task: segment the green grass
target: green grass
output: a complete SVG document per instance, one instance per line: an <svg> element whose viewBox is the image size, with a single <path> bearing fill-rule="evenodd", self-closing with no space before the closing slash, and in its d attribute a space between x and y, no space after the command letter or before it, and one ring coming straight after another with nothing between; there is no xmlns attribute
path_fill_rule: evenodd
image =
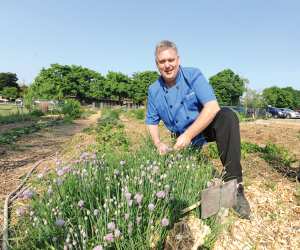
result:
<svg viewBox="0 0 300 250"><path fill-rule="evenodd" d="M22 113L22 109L17 107L16 105L6 104L0 104L0 116L5 116L9 115L14 114ZM25 108L23 108L23 114L28 113L28 110Z"/></svg>

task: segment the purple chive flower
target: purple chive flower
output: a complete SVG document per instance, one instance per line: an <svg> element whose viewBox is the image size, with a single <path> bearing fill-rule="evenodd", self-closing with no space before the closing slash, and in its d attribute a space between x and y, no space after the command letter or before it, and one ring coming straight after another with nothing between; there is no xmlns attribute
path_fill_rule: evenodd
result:
<svg viewBox="0 0 300 250"><path fill-rule="evenodd" d="M84 202L85 201L81 200L78 202L78 206L81 208L85 207L84 206Z"/></svg>
<svg viewBox="0 0 300 250"><path fill-rule="evenodd" d="M156 206L152 203L151 202L148 206L148 209L151 211L153 211L155 207Z"/></svg>
<svg viewBox="0 0 300 250"><path fill-rule="evenodd" d="M64 168L59 168L57 171L57 175L59 176L63 176L65 173L63 169Z"/></svg>
<svg viewBox="0 0 300 250"><path fill-rule="evenodd" d="M85 152L83 152L80 156L80 160L84 160L88 159L89 155L89 153Z"/></svg>
<svg viewBox="0 0 300 250"><path fill-rule="evenodd" d="M165 198L166 195L165 191L160 191L156 193L157 198L161 199Z"/></svg>
<svg viewBox="0 0 300 250"><path fill-rule="evenodd" d="M128 220L129 218L129 214L127 212L124 217L125 217L125 220Z"/></svg>
<svg viewBox="0 0 300 250"><path fill-rule="evenodd" d="M143 196L142 194L138 193L134 196L135 201L136 199L137 204L141 204Z"/></svg>
<svg viewBox="0 0 300 250"><path fill-rule="evenodd" d="M55 224L55 225L60 227L64 226L65 222L63 219L56 219Z"/></svg>
<svg viewBox="0 0 300 250"><path fill-rule="evenodd" d="M71 168L68 166L67 166L63 167L63 169L64 173L68 173L71 172Z"/></svg>
<svg viewBox="0 0 300 250"><path fill-rule="evenodd" d="M107 228L112 231L114 231L116 227L115 223L113 222L111 222L107 224Z"/></svg>
<svg viewBox="0 0 300 250"><path fill-rule="evenodd" d="M115 229L114 234L115 238L119 238L121 235L121 231L119 229Z"/></svg>
<svg viewBox="0 0 300 250"><path fill-rule="evenodd" d="M169 225L169 220L167 218L163 218L161 222L161 224L164 228L165 227Z"/></svg>
<svg viewBox="0 0 300 250"><path fill-rule="evenodd" d="M106 235L105 234L104 239L105 241L112 242L114 241L114 237L112 233L110 233Z"/></svg>
<svg viewBox="0 0 300 250"><path fill-rule="evenodd" d="M103 247L100 245L98 245L94 247L93 250L103 250Z"/></svg>
<svg viewBox="0 0 300 250"><path fill-rule="evenodd" d="M18 207L16 210L17 217L18 216L20 217L26 214L27 209L24 207Z"/></svg>
<svg viewBox="0 0 300 250"><path fill-rule="evenodd" d="M34 192L32 190L28 189L27 188L24 192L23 190L22 197L24 199L30 199L34 196Z"/></svg>
<svg viewBox="0 0 300 250"><path fill-rule="evenodd" d="M131 198L131 193L127 192L124 194L124 195L127 201L129 201Z"/></svg>

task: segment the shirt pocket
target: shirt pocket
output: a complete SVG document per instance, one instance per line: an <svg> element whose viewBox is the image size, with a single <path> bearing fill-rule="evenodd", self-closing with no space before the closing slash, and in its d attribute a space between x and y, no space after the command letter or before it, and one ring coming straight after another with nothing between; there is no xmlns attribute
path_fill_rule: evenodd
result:
<svg viewBox="0 0 300 250"><path fill-rule="evenodd" d="M191 92L187 93L184 97L184 102L186 106L188 109L189 110L198 110L198 102L195 92Z"/></svg>

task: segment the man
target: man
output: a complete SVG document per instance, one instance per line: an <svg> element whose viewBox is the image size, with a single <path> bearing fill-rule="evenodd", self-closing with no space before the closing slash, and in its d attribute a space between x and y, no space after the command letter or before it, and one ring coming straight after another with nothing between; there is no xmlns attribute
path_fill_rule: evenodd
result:
<svg viewBox="0 0 300 250"><path fill-rule="evenodd" d="M146 119L146 123L153 141L159 153L164 154L168 152L170 148L160 140L158 125L161 119L166 126L177 139L173 149L179 150L191 145L200 147L207 141L216 141L221 161L225 169L224 182L233 179L237 179L238 184L237 189L237 204L234 208L241 218L249 218L250 212L250 206L244 194L244 189L242 183L242 171L240 161L240 139L239 122L237 117L234 112L229 109L225 108L220 109L213 90L211 86L198 69L194 68L185 68L180 66L180 60L176 46L173 42L167 41L162 41L157 44L155 51L156 65L161 75L159 79L149 87Z"/></svg>

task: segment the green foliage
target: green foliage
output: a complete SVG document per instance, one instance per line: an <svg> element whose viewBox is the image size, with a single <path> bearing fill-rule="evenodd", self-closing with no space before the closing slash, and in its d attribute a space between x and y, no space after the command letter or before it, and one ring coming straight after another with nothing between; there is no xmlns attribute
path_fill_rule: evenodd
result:
<svg viewBox="0 0 300 250"><path fill-rule="evenodd" d="M101 118L98 119L98 124L96 130L97 134L96 139L98 145L98 149L101 150L108 151L112 150L116 151L124 150L128 150L129 142L124 130L124 126L119 122L119 118L120 110L115 110L107 109L102 111Z"/></svg>
<svg viewBox="0 0 300 250"><path fill-rule="evenodd" d="M23 100L24 98L24 106L29 110L31 110L33 106L33 102L34 96L33 89L31 88L27 88L24 93Z"/></svg>
<svg viewBox="0 0 300 250"><path fill-rule="evenodd" d="M103 78L100 73L80 66L72 65L71 66L67 65L52 64L49 69L42 69L38 76L35 79L33 83L30 87L35 98L46 99L54 99L61 100L65 98L70 96L75 97L79 100L88 100L92 97L89 96L90 90L90 84Z"/></svg>
<svg viewBox="0 0 300 250"><path fill-rule="evenodd" d="M132 109L134 110L130 110L129 113L135 118L139 120L144 120L145 118L145 109Z"/></svg>
<svg viewBox="0 0 300 250"><path fill-rule="evenodd" d="M30 134L38 131L44 128L60 124L62 122L58 120L54 120L52 121L45 122L41 122L34 124L33 124L30 126L18 128L11 129L8 131L0 134L0 144L9 144L13 143L20 137L24 135Z"/></svg>
<svg viewBox="0 0 300 250"><path fill-rule="evenodd" d="M207 151L206 151L209 158L212 159L218 159L219 157L218 151L216 143L209 143L207 147Z"/></svg>
<svg viewBox="0 0 300 250"><path fill-rule="evenodd" d="M245 108L263 108L265 105L264 101L263 96L262 94L255 90L254 89L246 88L245 95L243 96L242 103L243 104Z"/></svg>
<svg viewBox="0 0 300 250"><path fill-rule="evenodd" d="M34 117L29 113L21 114L16 113L7 115L4 116L0 115L0 124L6 124L19 122L30 121L34 120Z"/></svg>
<svg viewBox="0 0 300 250"><path fill-rule="evenodd" d="M292 154L285 148L281 146L276 145L272 143L268 143L263 149L262 151L263 153L263 158L268 162L273 165L288 166L286 167L292 166L290 165L296 161L296 160L295 156Z"/></svg>
<svg viewBox="0 0 300 250"><path fill-rule="evenodd" d="M119 123L119 116L121 112L121 110L117 109L103 109L101 113L101 117L98 120L98 124L99 126L116 125Z"/></svg>
<svg viewBox="0 0 300 250"><path fill-rule="evenodd" d="M264 99L266 104L276 107L282 108L286 108L286 107L294 109L295 108L299 108L300 106L300 91L298 90L294 90L294 89L290 87L284 88L275 87L272 87L264 89L263 94Z"/></svg>
<svg viewBox="0 0 300 250"><path fill-rule="evenodd" d="M239 75L235 74L232 70L228 69L226 69L222 71L211 77L209 80L215 91L216 96L220 105L238 105L239 103L239 98L242 96L245 89L245 80L240 77Z"/></svg>
<svg viewBox="0 0 300 250"><path fill-rule="evenodd" d="M157 72L155 71L146 71L142 72L134 73L132 77L132 82L130 90L130 98L136 103L141 103L145 101L147 96L148 87L155 81L157 80L159 76Z"/></svg>
<svg viewBox="0 0 300 250"><path fill-rule="evenodd" d="M79 162L70 166L58 165L57 173L52 176L45 176L41 186L50 188L39 195L35 195L29 205L30 209L14 228L14 233L11 243L11 249L63 249L66 242L75 242L77 249L92 249L97 245L105 245L105 249L151 249L151 243L156 237L158 242L154 241L155 249L163 249L163 245L168 229L181 218L180 211L199 200L199 195L202 189L206 187L207 181L212 178L211 166L197 161L198 152L185 151L164 156L159 156L151 144L146 143L141 146L139 151L134 154L123 153L118 156L112 151L99 155L83 153ZM213 229L217 223L214 218L203 221ZM213 230L206 245L211 246L216 234ZM110 242L104 238L111 232L113 240ZM121 237L116 236L115 228L121 232ZM170 223L166 226L162 225L163 219ZM154 204L153 211L148 208L149 204ZM115 229L111 229L113 221Z"/></svg>
<svg viewBox="0 0 300 250"><path fill-rule="evenodd" d="M13 100L17 98L19 94L18 91L19 90L15 87L4 87L0 93L2 95L6 98L10 99L14 99Z"/></svg>
<svg viewBox="0 0 300 250"><path fill-rule="evenodd" d="M296 109L296 108L300 109L300 90L296 90L291 87L287 87L282 89L290 93L291 93L293 102L291 107L292 109Z"/></svg>
<svg viewBox="0 0 300 250"><path fill-rule="evenodd" d="M44 115L44 114L41 110L37 109L34 109L34 110L30 112L30 116L31 115L35 117L39 117Z"/></svg>
<svg viewBox="0 0 300 250"><path fill-rule="evenodd" d="M66 99L61 106L61 112L66 116L71 118L72 119L79 118L81 116L82 112L81 106L79 101L72 99Z"/></svg>
<svg viewBox="0 0 300 250"><path fill-rule="evenodd" d="M7 73L2 72L1 74L0 72L0 91L1 91L6 87L14 87L18 89L19 89L19 85L17 83L18 79L16 74L14 73L7 72Z"/></svg>
<svg viewBox="0 0 300 250"><path fill-rule="evenodd" d="M35 79L33 83L30 87L30 91L27 91L27 95L29 95L31 100L34 99L53 99L60 100L72 96L81 101L89 102L104 99L110 99L117 100L130 99L137 103L141 103L145 101L147 94L147 87L158 78L157 72L151 71L147 71L134 74L131 78L122 73L118 72L109 71L106 77L95 71L75 65L68 65L52 64L49 68L41 70L39 74Z"/></svg>

